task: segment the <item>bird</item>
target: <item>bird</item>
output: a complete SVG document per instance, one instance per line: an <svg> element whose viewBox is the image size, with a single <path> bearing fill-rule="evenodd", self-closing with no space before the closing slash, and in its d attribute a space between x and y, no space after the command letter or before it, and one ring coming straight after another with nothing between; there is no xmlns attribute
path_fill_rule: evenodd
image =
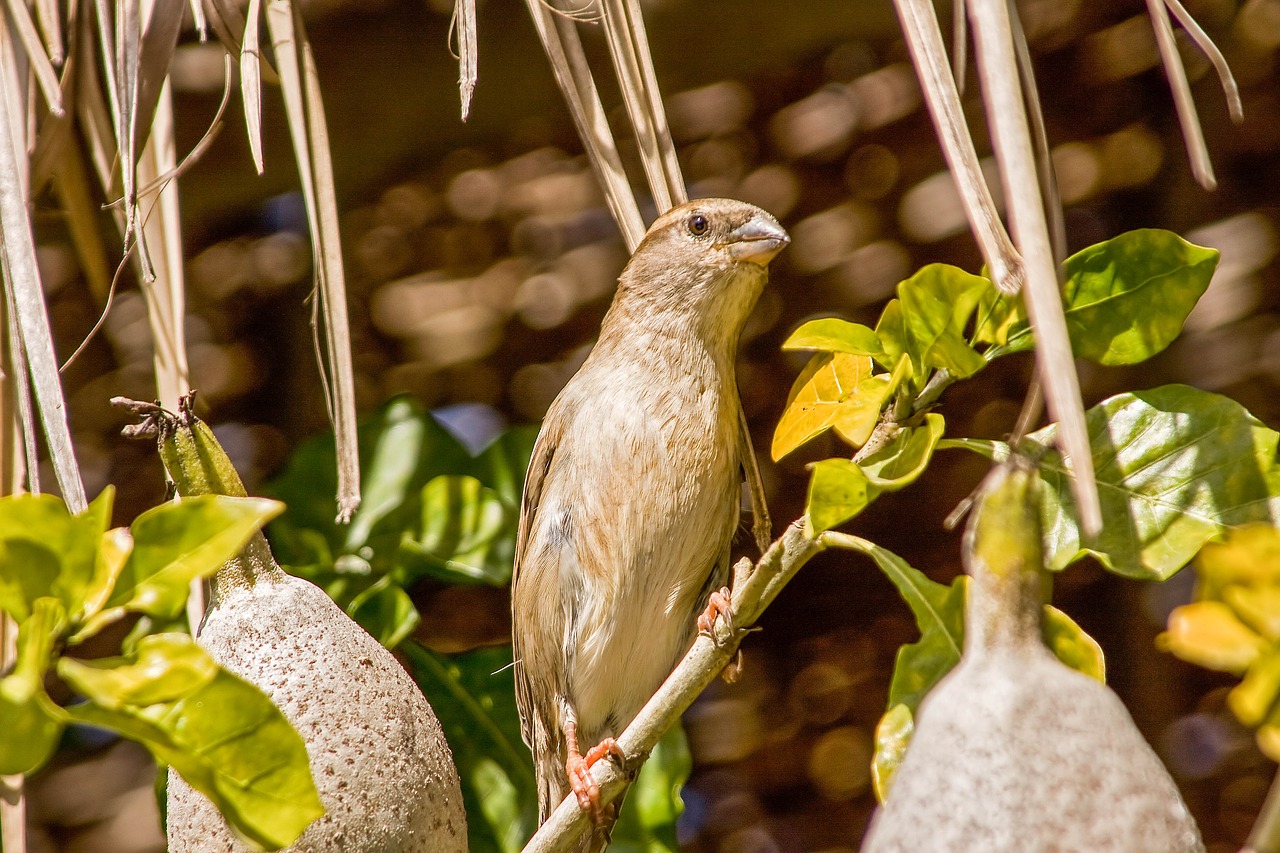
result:
<svg viewBox="0 0 1280 853"><path fill-rule="evenodd" d="M766 283L768 265L791 239L772 214L741 200L707 198L676 206L655 220L623 269L594 347L548 409L532 452L521 503L512 581L512 614L516 693L522 733L534 756L541 825L570 790L596 823L580 850L604 850L621 801L602 808L589 767L606 755L622 756L615 740L689 649L699 624L705 629L725 607L731 543L739 524L743 470L752 451L741 425L735 362L741 333Z"/></svg>

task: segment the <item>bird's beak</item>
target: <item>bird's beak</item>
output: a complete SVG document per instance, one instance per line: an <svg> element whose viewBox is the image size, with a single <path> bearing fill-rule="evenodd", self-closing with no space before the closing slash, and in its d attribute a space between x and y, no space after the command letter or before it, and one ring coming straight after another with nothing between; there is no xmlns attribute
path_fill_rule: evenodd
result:
<svg viewBox="0 0 1280 853"><path fill-rule="evenodd" d="M771 216L758 214L730 233L727 247L734 258L740 261L748 261L765 267L790 241L789 235Z"/></svg>

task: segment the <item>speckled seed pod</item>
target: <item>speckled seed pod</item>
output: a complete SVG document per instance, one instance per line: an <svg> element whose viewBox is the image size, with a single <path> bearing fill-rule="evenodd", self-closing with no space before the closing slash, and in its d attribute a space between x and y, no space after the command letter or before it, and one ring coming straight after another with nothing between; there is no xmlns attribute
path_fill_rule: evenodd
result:
<svg viewBox="0 0 1280 853"><path fill-rule="evenodd" d="M326 851L463 853L467 846L466 824L458 776L441 727L426 699L391 654L340 610L320 588L277 570L258 576L254 584L221 588L200 630L199 642L223 667L260 687L287 717L306 743L312 773L326 812L287 850L311 853ZM171 770L168 791L168 840L170 853L208 853L254 849L235 837L215 807Z"/></svg>
<svg viewBox="0 0 1280 853"><path fill-rule="evenodd" d="M240 554L220 568L212 583L213 595L196 640L222 667L261 688L304 740L314 781L326 813L310 825L288 851L370 853L463 853L466 849L466 824L459 779L442 729L427 700L391 654L336 606L321 589L280 569L262 533L254 534ZM121 400L117 404L146 418L131 434L156 437L160 456L180 497L212 493L245 496L243 482L208 426L194 416L192 396L182 398L177 415L150 404ZM212 803L171 770L168 785L167 832L170 853L213 853L256 850L236 837Z"/></svg>
<svg viewBox="0 0 1280 853"><path fill-rule="evenodd" d="M1058 662L1041 640L1043 562L1035 474L1002 468L992 477L967 531L964 557L971 579L966 606L966 633L963 659L923 702L906 758L894 777L886 805L875 817L863 846L864 853L1023 853L1027 851L1089 851L1093 853L1189 853L1204 850L1198 831L1174 783L1140 733L1120 700L1105 685Z"/></svg>

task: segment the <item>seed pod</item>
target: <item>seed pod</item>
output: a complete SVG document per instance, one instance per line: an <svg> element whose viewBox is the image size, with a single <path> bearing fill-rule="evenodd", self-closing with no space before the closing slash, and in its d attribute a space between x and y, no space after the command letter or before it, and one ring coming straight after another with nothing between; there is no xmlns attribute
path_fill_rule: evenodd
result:
<svg viewBox="0 0 1280 853"><path fill-rule="evenodd" d="M965 647L961 662L923 701L907 755L894 777L886 805L873 821L862 851L886 852L1076 850L1098 853L1145 850L1179 853L1204 849L1197 829L1171 777L1143 739L1120 700L1104 685L1061 664L1043 643L1040 624L1045 576L1036 473L1016 464L1001 467L989 477L965 535L964 558L971 581L966 607Z"/></svg>
<svg viewBox="0 0 1280 853"><path fill-rule="evenodd" d="M458 776L443 732L427 700L390 653L346 615L317 586L283 572L260 533L214 578L212 599L197 640L221 666L260 687L280 709L306 742L313 777L327 813L308 827L289 851L459 851L466 850L466 825ZM179 496L214 493L244 496L244 486L210 429L192 414L189 396L176 415L144 403L130 407L147 418L133 433L157 436L162 460ZM233 834L214 806L171 770L168 787L168 840L171 853L253 850Z"/></svg>

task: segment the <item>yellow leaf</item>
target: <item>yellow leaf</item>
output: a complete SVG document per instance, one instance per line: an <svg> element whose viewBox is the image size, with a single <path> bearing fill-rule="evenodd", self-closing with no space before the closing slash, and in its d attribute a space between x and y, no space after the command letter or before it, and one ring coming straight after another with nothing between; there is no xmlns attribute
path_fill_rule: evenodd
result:
<svg viewBox="0 0 1280 853"><path fill-rule="evenodd" d="M1241 621L1270 641L1280 640L1280 587L1272 586L1264 586L1253 588L1237 585L1231 585L1222 590L1222 600L1237 614Z"/></svg>
<svg viewBox="0 0 1280 853"><path fill-rule="evenodd" d="M1280 531L1268 524L1255 524L1233 530L1225 541L1207 543L1196 557L1197 571L1205 586L1202 596L1216 598L1224 587L1235 584L1257 587L1280 585Z"/></svg>
<svg viewBox="0 0 1280 853"><path fill-rule="evenodd" d="M888 378L872 377L872 361L869 357L840 353L824 353L814 357L797 378L790 392L787 405L776 429L772 446L772 457L777 460L830 427L836 426L842 437L856 444L864 443L875 425L883 395L876 400L873 413L869 402L888 385ZM853 442L860 435L861 441Z"/></svg>
<svg viewBox="0 0 1280 853"><path fill-rule="evenodd" d="M1272 711L1280 694L1280 653L1273 649L1253 662L1243 680L1227 694L1227 704L1240 722L1249 727L1257 728L1266 724L1274 729L1277 723ZM1270 736L1274 738L1274 730Z"/></svg>
<svg viewBox="0 0 1280 853"><path fill-rule="evenodd" d="M1280 761L1280 727L1268 724L1259 728L1256 733L1256 742L1261 752L1273 761Z"/></svg>
<svg viewBox="0 0 1280 853"><path fill-rule="evenodd" d="M1228 606L1218 601L1201 601L1175 608L1169 615L1168 630L1157 637L1157 646L1182 659L1210 669L1240 674L1245 672L1267 645L1261 637L1242 623Z"/></svg>

